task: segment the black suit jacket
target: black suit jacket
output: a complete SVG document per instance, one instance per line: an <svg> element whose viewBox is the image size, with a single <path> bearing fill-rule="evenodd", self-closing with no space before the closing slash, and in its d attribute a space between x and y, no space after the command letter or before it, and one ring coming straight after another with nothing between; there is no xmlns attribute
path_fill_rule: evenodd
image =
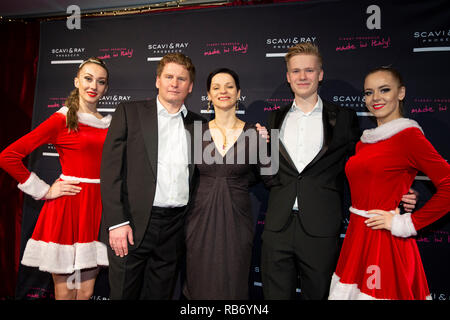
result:
<svg viewBox="0 0 450 320"><path fill-rule="evenodd" d="M322 115L324 134L323 146L315 158L306 166L302 172L298 172L286 149L280 140L280 150L279 169L278 174L281 185L273 187L270 192L264 229L271 231L279 231L284 228L289 220L296 197L298 197L298 202L301 222L306 232L314 236L328 237L335 236L339 233L342 220L342 197L345 177L344 168L346 160L354 151L355 144L360 138L359 123L355 112L323 101L323 111ZM269 115L269 129L280 129L291 105L287 105Z"/></svg>
<svg viewBox="0 0 450 320"><path fill-rule="evenodd" d="M158 127L156 99L148 101L140 101L123 103L119 104L113 116L103 148L101 167L101 192L103 209L100 236L101 241L109 246L109 227L128 221L133 231L134 243L137 248L143 238L149 222L156 189L158 152ZM192 134L194 120L205 121L202 117L189 111L183 119L186 130ZM192 186L194 174L194 165L189 164L190 193L193 190Z"/></svg>

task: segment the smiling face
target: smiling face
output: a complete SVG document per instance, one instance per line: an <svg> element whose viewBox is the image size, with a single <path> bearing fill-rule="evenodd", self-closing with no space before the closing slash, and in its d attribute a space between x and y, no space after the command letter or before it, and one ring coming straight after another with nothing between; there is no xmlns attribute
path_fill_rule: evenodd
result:
<svg viewBox="0 0 450 320"><path fill-rule="evenodd" d="M321 67L317 56L308 54L297 54L299 55L292 56L287 63L287 71L286 76L291 88L294 93L296 99L302 99L311 101L315 103L317 99L317 92L319 83L323 78L323 71Z"/></svg>
<svg viewBox="0 0 450 320"><path fill-rule="evenodd" d="M210 87L208 93L208 97L214 106L214 107L226 110L231 108L235 108L236 103L240 96L240 91L237 87L234 78L230 74L226 73L218 73L212 77Z"/></svg>
<svg viewBox="0 0 450 320"><path fill-rule="evenodd" d="M188 70L183 66L174 62L170 62L165 65L160 75L157 76L156 81L156 86L158 89L158 96L161 103L166 107L177 108L179 109L182 105L188 94L192 91L193 83L190 77Z"/></svg>
<svg viewBox="0 0 450 320"><path fill-rule="evenodd" d="M380 125L402 117L400 109L400 101L404 99L405 95L405 87L400 85L399 81L388 71L378 71L368 75L365 80L364 87L364 91L366 106L368 109L376 118L378 125Z"/></svg>
<svg viewBox="0 0 450 320"><path fill-rule="evenodd" d="M85 63L79 71L77 76L74 80L74 84L77 89L78 87L80 103L90 105L96 105L102 96L106 93L108 86L107 82L108 76L107 70L100 65L93 63Z"/></svg>

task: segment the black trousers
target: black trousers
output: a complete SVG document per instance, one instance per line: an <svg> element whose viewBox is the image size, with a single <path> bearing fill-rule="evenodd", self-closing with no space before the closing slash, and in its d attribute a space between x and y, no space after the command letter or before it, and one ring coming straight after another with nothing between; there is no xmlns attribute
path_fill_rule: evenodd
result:
<svg viewBox="0 0 450 320"><path fill-rule="evenodd" d="M184 251L184 224L185 208L168 208L152 207L151 217L144 238L138 247L129 246L128 255L123 257L116 256L112 249L108 247L109 269L110 298L114 300L135 300L139 299L154 300L168 300L172 298L179 270L180 261Z"/></svg>
<svg viewBox="0 0 450 320"><path fill-rule="evenodd" d="M292 300L296 298L296 288L300 277L300 298L306 300L322 300L327 299L332 275L336 266L338 255L339 237L315 237L305 232L298 212L293 211L289 221L282 231L276 232L264 230L262 237L261 270L264 298L268 300Z"/></svg>

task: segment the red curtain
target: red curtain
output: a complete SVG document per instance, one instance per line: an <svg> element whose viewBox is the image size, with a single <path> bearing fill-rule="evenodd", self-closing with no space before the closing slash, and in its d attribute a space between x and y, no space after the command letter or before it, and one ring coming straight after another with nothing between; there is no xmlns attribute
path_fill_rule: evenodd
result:
<svg viewBox="0 0 450 320"><path fill-rule="evenodd" d="M37 70L39 41L39 22L30 23L16 22L0 23L0 98L0 150L30 131L31 125ZM14 298L20 251L21 226L23 195L17 187L17 182L10 177L4 170L0 169L0 299L10 299Z"/></svg>

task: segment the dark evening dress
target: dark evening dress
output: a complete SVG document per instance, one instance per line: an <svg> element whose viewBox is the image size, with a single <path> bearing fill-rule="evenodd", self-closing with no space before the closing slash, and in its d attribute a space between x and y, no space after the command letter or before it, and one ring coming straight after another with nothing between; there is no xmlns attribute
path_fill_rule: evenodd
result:
<svg viewBox="0 0 450 320"><path fill-rule="evenodd" d="M254 126L246 123L241 134L235 143L227 152L223 158L210 138L202 143L203 156L200 164L196 164L199 174L199 182L194 192L193 204L187 216L186 225L186 245L187 249L186 272L186 279L183 290L184 295L189 299L200 300L225 299L248 299L248 283L251 261L254 232L254 225L249 192L250 178L254 169L258 170L262 167L258 158L258 142L260 138ZM267 187L275 179L269 176L261 176ZM209 134L208 123L204 123L201 132ZM212 164L206 157L211 154L215 159Z"/></svg>

